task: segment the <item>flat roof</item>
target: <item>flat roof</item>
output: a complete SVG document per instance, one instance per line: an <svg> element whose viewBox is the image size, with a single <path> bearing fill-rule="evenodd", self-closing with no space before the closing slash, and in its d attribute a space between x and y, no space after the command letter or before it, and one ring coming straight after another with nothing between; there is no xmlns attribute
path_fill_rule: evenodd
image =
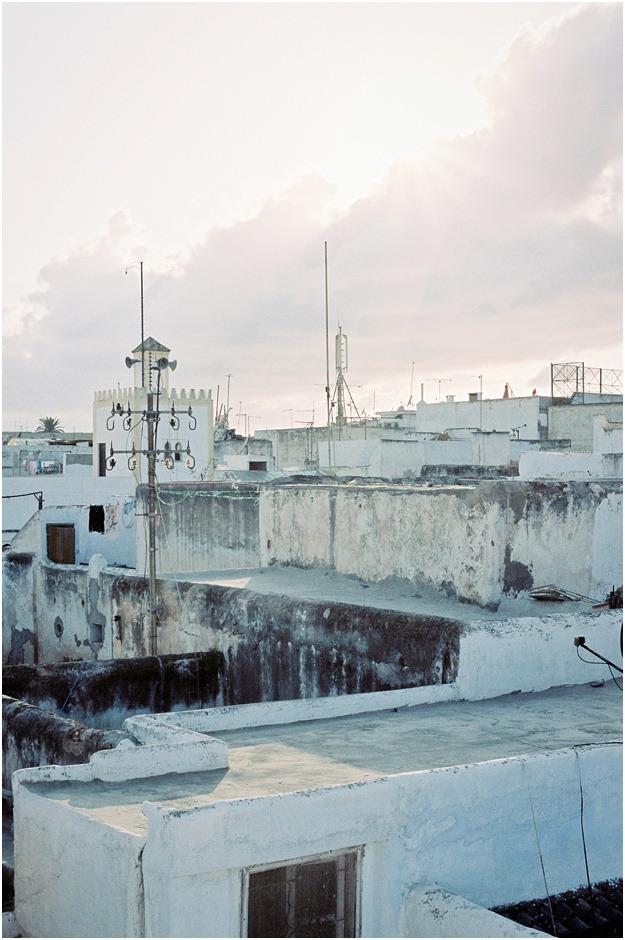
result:
<svg viewBox="0 0 625 940"><path fill-rule="evenodd" d="M101 782L33 782L25 785L41 796L59 802L107 825L142 836L148 828L140 806L146 800L166 809L185 810L225 800L244 799L368 781L395 774L462 765L522 755L543 753L574 746L622 741L622 694L611 680L598 687L587 685L553 689L540 693L508 695L500 698L473 702L454 702L394 709L376 713L221 733L217 736L229 744L229 769L167 775L118 783Z"/></svg>
<svg viewBox="0 0 625 940"><path fill-rule="evenodd" d="M272 565L266 568L211 570L190 573L176 572L158 574L159 580L174 580L189 583L201 583L246 590L251 592L317 602L353 604L360 607L390 610L411 614L442 617L463 623L488 620L497 621L526 617L542 617L563 614L591 614L593 602L605 602L605 596L586 601L544 602L533 600L525 592L516 597L503 595L496 611L447 597L430 585L418 584L396 577L389 577L380 582L370 582L356 576L341 574L324 568L304 569L290 566Z"/></svg>

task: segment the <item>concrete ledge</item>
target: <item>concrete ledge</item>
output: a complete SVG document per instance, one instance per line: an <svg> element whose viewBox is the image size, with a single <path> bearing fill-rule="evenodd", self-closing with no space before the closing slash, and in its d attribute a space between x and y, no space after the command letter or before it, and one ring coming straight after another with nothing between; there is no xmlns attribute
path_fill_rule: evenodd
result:
<svg viewBox="0 0 625 940"><path fill-rule="evenodd" d="M159 744L167 744L204 743L215 740L195 731L185 729L169 721L150 715L144 715L127 718L122 725L124 731L140 744L144 745Z"/></svg>
<svg viewBox="0 0 625 940"><path fill-rule="evenodd" d="M228 748L225 743L216 739L205 738L196 743L157 744L97 753L91 757L89 764L96 779L114 782L158 776L173 773L183 773L228 768Z"/></svg>
<svg viewBox="0 0 625 940"><path fill-rule="evenodd" d="M548 937L545 933L527 928L446 890L435 883L421 883L411 888L405 900L401 916L400 936L414 938L425 937L429 938Z"/></svg>
<svg viewBox="0 0 625 940"><path fill-rule="evenodd" d="M155 716L162 723L169 722L182 728L199 732L209 732L226 731L318 720L337 717L458 700L460 696L455 682L396 690L345 695L324 698L293 700L218 707L195 711L179 711L171 714L165 713Z"/></svg>

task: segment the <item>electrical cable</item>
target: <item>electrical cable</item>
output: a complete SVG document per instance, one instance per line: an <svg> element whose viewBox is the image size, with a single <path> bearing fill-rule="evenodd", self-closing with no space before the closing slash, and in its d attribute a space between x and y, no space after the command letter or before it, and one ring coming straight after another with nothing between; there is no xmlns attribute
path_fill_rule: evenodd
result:
<svg viewBox="0 0 625 940"><path fill-rule="evenodd" d="M65 701L63 705L59 711L59 714L62 714L70 699L81 677L85 667L87 663L87 660L83 660L81 667L67 696Z"/></svg>
<svg viewBox="0 0 625 940"><path fill-rule="evenodd" d="M526 763L522 763L522 770L525 777L528 793L534 829L538 850L544 885L545 886L546 898L550 914L553 932L553 937L558 937L553 909L552 907L550 893L548 888L543 858L538 831L537 823L534 808L529 781L525 764Z"/></svg>
<svg viewBox="0 0 625 940"><path fill-rule="evenodd" d="M581 774L581 769L579 755L577 749L575 752L577 763L579 781L580 795L580 823L584 856L585 865L589 894L589 903L592 909L593 919L593 925L595 936L597 931L596 913L593 898L592 888L589 871L587 850L584 827L584 799Z"/></svg>
<svg viewBox="0 0 625 940"><path fill-rule="evenodd" d="M620 691L623 691L623 686L618 684L620 683L618 681L612 670L612 668L609 664L608 666L612 679L617 687Z"/></svg>
<svg viewBox="0 0 625 940"><path fill-rule="evenodd" d="M579 659L583 662L587 664L593 665L597 665L597 661L595 660L591 661L584 658L580 655L578 646L577 648L576 646L577 655Z"/></svg>

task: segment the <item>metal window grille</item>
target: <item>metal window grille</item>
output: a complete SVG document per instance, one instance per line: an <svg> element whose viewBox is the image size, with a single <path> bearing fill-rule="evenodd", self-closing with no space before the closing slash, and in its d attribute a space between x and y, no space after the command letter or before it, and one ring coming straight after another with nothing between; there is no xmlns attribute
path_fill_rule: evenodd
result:
<svg viewBox="0 0 625 940"><path fill-rule="evenodd" d="M354 851L338 856L250 872L248 883L247 937L356 937L356 882L358 853Z"/></svg>

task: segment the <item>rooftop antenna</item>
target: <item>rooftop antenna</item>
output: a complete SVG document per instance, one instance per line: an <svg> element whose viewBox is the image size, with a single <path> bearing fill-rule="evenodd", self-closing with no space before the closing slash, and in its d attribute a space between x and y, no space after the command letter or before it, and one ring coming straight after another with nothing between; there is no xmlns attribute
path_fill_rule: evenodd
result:
<svg viewBox="0 0 625 940"><path fill-rule="evenodd" d="M139 266L140 274L140 306L141 328L141 374L142 388L145 388L145 379L144 352L143 348L144 338L144 299L143 276L143 261L138 262L133 262L128 265L125 272L127 275L129 268Z"/></svg>
<svg viewBox="0 0 625 940"><path fill-rule="evenodd" d="M483 430L483 373L475 376L471 376L474 378L478 378L480 382L480 430Z"/></svg>
<svg viewBox="0 0 625 940"><path fill-rule="evenodd" d="M341 325L335 339L335 350L337 378L334 393L337 406L336 425L338 429L338 437L341 438L341 429L347 425L346 410L346 402L345 389L349 397L349 401L357 416L361 417L344 374L348 368L348 354L347 335L343 333Z"/></svg>
<svg viewBox="0 0 625 940"><path fill-rule="evenodd" d="M413 361L412 364L411 376L410 391L410 396L406 405L409 406L412 404L413 394L413 385L414 371L415 361Z"/></svg>
<svg viewBox="0 0 625 940"><path fill-rule="evenodd" d="M328 271L327 240L324 244L325 274L325 319L326 341L326 388L327 410L328 448L328 466L330 470L332 468L331 455L331 408L330 385L329 345L329 323L328 300Z"/></svg>

